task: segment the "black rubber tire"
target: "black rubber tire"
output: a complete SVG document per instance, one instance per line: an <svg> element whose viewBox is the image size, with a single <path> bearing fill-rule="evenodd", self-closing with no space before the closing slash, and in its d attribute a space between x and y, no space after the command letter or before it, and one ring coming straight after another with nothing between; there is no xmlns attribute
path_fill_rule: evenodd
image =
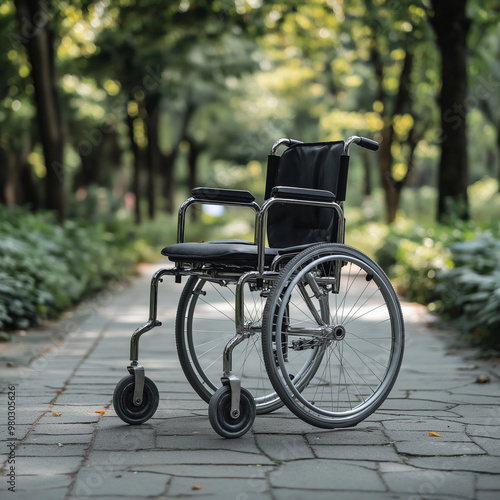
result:
<svg viewBox="0 0 500 500"><path fill-rule="evenodd" d="M230 414L231 406L231 391L229 386L222 386L215 392L210 401L209 406L209 420L214 430L221 436L225 438L237 438L242 436L250 430L254 422L256 414L256 408L254 399L249 391L243 388L241 389L240 402L240 414L238 418L232 418Z"/></svg>
<svg viewBox="0 0 500 500"><path fill-rule="evenodd" d="M158 389L152 380L146 377L145 379L142 404L139 406L134 405L133 400L135 382L135 378L132 374L122 378L115 388L113 396L113 404L115 411L121 420L131 425L138 425L143 423L150 419L155 413L158 407L160 399Z"/></svg>
<svg viewBox="0 0 500 500"><path fill-rule="evenodd" d="M375 411L384 401L395 383L402 361L404 346L404 322L398 298L387 276L375 262L359 250L342 244L321 244L303 251L292 259L284 268L275 283L266 304L263 316L263 353L269 377L277 393L289 409L304 421L319 427L329 428L354 426ZM331 303L316 306L319 301L308 287L300 291L301 283L306 283L303 273L321 276L323 272L332 273L340 263L342 270L339 284L342 288L336 296L331 290L320 297L332 297ZM314 331L319 316L328 326L339 325L345 329L342 337L336 341L320 338ZM277 349L276 338L285 337L289 328L293 333L296 345L287 340L287 358L283 348ZM377 307L365 311L364 306L374 295L378 298ZM383 334L371 338L367 333L374 332L383 327ZM309 314L310 306L317 307L315 314ZM361 294L357 296L358 290L354 284L360 285ZM355 331L353 324L364 325ZM285 316L288 320L284 323L279 319ZM307 342L311 342L312 347L307 349ZM294 362L300 370L294 370ZM297 333L302 327L304 334ZM304 291L310 294L306 299Z"/></svg>

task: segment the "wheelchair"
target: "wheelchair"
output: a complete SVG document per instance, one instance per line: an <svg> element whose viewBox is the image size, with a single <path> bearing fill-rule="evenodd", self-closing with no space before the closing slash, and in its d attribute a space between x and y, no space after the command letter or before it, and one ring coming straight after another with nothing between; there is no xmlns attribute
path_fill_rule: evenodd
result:
<svg viewBox="0 0 500 500"><path fill-rule="evenodd" d="M326 429L354 426L372 414L388 396L397 378L404 350L404 322L399 300L387 276L375 262L361 251L344 244L345 229L344 204L346 197L350 147L354 144L376 152L379 143L363 137L353 136L344 141L307 143L291 139L279 139L273 146L268 160L264 203L260 206L249 191L199 187L192 190L192 196L181 205L178 217L177 242L164 248L162 252L175 266L158 270L151 279L149 320L134 332L131 339L129 373L115 386L113 405L118 416L129 425L142 424L153 416L159 404L158 390L138 361L139 339L146 332L159 325L157 293L164 276L173 276L178 284L187 277L178 305L175 324L175 336L179 360L187 380L199 396L208 403L209 420L215 432L226 438L238 438L250 430L257 415L274 411L284 405L305 422ZM246 207L255 212L255 241L232 239L201 242L184 242L186 211L194 203ZM286 148L280 156L276 153L281 146Z"/></svg>

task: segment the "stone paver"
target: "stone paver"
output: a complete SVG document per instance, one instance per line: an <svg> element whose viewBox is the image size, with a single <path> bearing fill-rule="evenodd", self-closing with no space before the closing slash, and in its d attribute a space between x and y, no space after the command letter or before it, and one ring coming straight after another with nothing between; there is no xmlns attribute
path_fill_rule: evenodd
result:
<svg viewBox="0 0 500 500"><path fill-rule="evenodd" d="M398 380L386 402L371 416L352 429L324 430L306 424L283 408L269 415L258 416L251 432L237 440L223 440L213 431L208 421L207 406L187 384L177 359L173 331L176 307L182 288L166 278L159 295L162 325L141 338L141 359L161 393L160 409L150 421L140 426L127 426L117 417L112 406L113 387L126 374L130 334L147 319L149 280L157 266L145 266L143 275L130 285L102 295L44 330L26 335L11 345L0 345L0 434L0 463L3 467L0 488L2 499L9 489L9 459L15 455L15 499L75 500L85 498L125 499L130 498L210 498L234 500L290 500L307 498L320 500L461 499L497 500L500 490L500 364L472 359L469 352L450 349L453 334L429 329L427 316L420 306L403 302L407 335L405 356ZM15 386L15 435L9 435L7 407L9 386ZM491 378L490 384L474 383L480 373Z"/></svg>

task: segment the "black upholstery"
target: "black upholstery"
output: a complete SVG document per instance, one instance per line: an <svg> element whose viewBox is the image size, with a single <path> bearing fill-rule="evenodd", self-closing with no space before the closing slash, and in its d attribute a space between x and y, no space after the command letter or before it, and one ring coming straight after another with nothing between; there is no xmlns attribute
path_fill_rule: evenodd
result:
<svg viewBox="0 0 500 500"><path fill-rule="evenodd" d="M275 186L271 192L271 196L277 198L287 198L297 200L327 202L334 202L336 198L334 194L331 191L292 187L286 186Z"/></svg>
<svg viewBox="0 0 500 500"><path fill-rule="evenodd" d="M312 200L328 202L335 201L338 191L345 195L345 183L347 179L347 157L342 157L344 144L340 141L308 144L297 144L290 147L280 157L273 155L269 157L266 184L266 197L289 198L305 201ZM336 213L334 209L302 205L294 205L278 203L269 208L267 231L269 245L265 252L265 265L269 266L276 255L300 251L315 243L335 241L337 228ZM196 243L178 243L164 248L161 253L174 262L200 264L244 266L257 268L257 245L245 240L219 240L210 242ZM195 198L210 201L236 201L247 203L253 201L253 195L247 191L220 190L212 188L196 188L192 193Z"/></svg>
<svg viewBox="0 0 500 500"><path fill-rule="evenodd" d="M192 189L192 196L199 200L227 202L246 203L250 203L256 199L249 191L239 190L224 189L201 187Z"/></svg>
<svg viewBox="0 0 500 500"><path fill-rule="evenodd" d="M231 240L218 240L218 241L198 243L194 242L174 244L164 248L162 254L169 257L170 261L188 263L201 263L225 265L244 266L253 268L257 267L257 245L247 241L235 242ZM278 253L278 249L266 248L265 257L265 265L270 265L273 259Z"/></svg>
<svg viewBox="0 0 500 500"><path fill-rule="evenodd" d="M297 144L285 150L280 159L279 166L276 170L275 178L270 181L276 186L287 186L326 190L336 195L340 169L340 158L343 153L344 143L340 141L336 142L305 144ZM300 244L324 242L330 242L335 240L337 226L334 209L295 205L274 205L270 209L268 219L268 239L271 248L284 248Z"/></svg>

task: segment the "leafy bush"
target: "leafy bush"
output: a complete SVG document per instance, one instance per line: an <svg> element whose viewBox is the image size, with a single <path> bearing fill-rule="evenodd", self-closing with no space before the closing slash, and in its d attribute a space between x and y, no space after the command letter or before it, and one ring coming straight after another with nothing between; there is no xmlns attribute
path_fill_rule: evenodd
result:
<svg viewBox="0 0 500 500"><path fill-rule="evenodd" d="M401 240L398 248L396 252L396 262L392 268L392 272L395 277L396 284L399 292L410 300L425 304L429 304L439 298L435 289L436 279L436 274L440 271L447 268L450 263L449 258L449 250L443 247L442 242L433 240L426 237L423 243L419 243L405 239Z"/></svg>
<svg viewBox="0 0 500 500"><path fill-rule="evenodd" d="M468 187L471 214L474 220L479 223L485 223L492 227L498 226L500 219L500 193L498 180L489 177L485 177Z"/></svg>
<svg viewBox="0 0 500 500"><path fill-rule="evenodd" d="M84 219L68 220L62 225L55 224L53 216L49 213L40 212L33 214L21 209L7 209L0 205L0 329L23 329L39 324L43 319L54 318L61 312L107 286L112 281L125 281L135 270L135 263L161 260L160 249L176 241L176 217L161 217L138 226L118 213L113 214L95 211L87 215ZM215 218L203 214L200 221L187 224L186 238L199 241L215 237L232 237L241 236L241 223L234 231L228 223L232 220L231 215ZM82 207L75 203L72 210L79 211ZM243 224L243 231L251 233L247 224Z"/></svg>
<svg viewBox="0 0 500 500"><path fill-rule="evenodd" d="M383 244L386 241L389 230L387 224L371 222L362 224L358 222L353 223L352 210L350 210L347 218L345 242L349 245L359 249L371 257L374 258L376 252Z"/></svg>
<svg viewBox="0 0 500 500"><path fill-rule="evenodd" d="M452 266L450 245L458 241L469 239L474 236L474 231L470 225L463 223L454 228L442 225L437 225L425 227L408 220L402 219L392 226L382 246L377 250L375 259L383 268L394 282L398 291L409 299L427 305L439 299L435 290L437 273Z"/></svg>
<svg viewBox="0 0 500 500"><path fill-rule="evenodd" d="M393 281L398 291L407 298L428 306L431 311L440 313L443 319L449 321L462 332L464 337L473 344L489 352L500 352L500 258L499 226L494 226L487 232L482 232L475 226L469 223L457 222L455 227L436 225L428 228L401 220L390 229L383 245L376 252L375 259L385 270Z"/></svg>
<svg viewBox="0 0 500 500"><path fill-rule="evenodd" d="M479 346L484 350L500 351L500 240L495 238L489 233L483 233L473 240L455 244L451 248L455 268L440 273L439 280L436 290L441 298L436 309L443 313L462 331L465 338L474 345Z"/></svg>
<svg viewBox="0 0 500 500"><path fill-rule="evenodd" d="M55 224L52 215L48 213L31 214L23 210L7 210L0 207L0 328L14 328L21 329L38 324L43 318L53 318L61 311L75 304L103 287L112 280L123 280L130 274L137 259L136 242L128 243L125 225L118 231L112 232L102 223L67 221L62 225Z"/></svg>

